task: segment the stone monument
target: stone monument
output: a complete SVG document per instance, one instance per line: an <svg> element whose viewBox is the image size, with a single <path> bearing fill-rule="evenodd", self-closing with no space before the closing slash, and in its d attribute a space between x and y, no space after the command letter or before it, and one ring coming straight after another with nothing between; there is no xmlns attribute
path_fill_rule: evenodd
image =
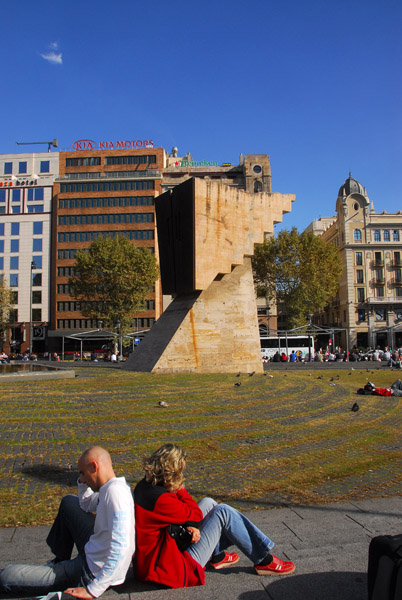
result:
<svg viewBox="0 0 402 600"><path fill-rule="evenodd" d="M252 193L206 179L192 178L156 198L155 202L162 287L163 293L174 296L173 300L125 364L125 368L136 371L165 373L180 372L196 372L203 373L249 371L262 372L256 301L251 265L254 245L263 242L265 236L273 233L275 223L281 222L283 214L290 211L295 195L263 192Z"/></svg>

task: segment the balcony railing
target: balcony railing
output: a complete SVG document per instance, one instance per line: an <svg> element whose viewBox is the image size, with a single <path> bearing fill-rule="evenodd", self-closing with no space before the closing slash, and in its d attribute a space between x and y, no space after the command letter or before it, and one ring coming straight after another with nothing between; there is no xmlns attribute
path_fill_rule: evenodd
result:
<svg viewBox="0 0 402 600"><path fill-rule="evenodd" d="M376 277L372 279L372 284L375 285L384 285L385 281L384 277L383 276L381 277Z"/></svg>
<svg viewBox="0 0 402 600"><path fill-rule="evenodd" d="M150 178L154 178L161 177L161 173L156 170L151 170L139 171L133 170L131 171L114 171L106 172L102 174L98 172L69 173L67 173L62 177L56 178L56 181L73 180L98 179L123 178L130 178L134 179L146 177Z"/></svg>

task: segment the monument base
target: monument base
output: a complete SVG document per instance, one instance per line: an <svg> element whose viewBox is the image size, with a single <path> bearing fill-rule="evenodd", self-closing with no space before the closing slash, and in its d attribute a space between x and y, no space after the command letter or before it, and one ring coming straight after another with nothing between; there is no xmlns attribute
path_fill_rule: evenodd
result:
<svg viewBox="0 0 402 600"><path fill-rule="evenodd" d="M243 265L235 266L232 272L214 280L205 291L177 296L158 320L141 343L130 356L124 365L126 369L134 371L166 373L192 372L197 373L264 372L261 357L255 293L250 258L246 258Z"/></svg>

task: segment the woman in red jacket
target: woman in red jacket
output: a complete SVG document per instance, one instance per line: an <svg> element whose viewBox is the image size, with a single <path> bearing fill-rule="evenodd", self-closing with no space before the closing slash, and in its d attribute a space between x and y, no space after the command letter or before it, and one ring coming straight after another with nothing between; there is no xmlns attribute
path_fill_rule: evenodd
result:
<svg viewBox="0 0 402 600"><path fill-rule="evenodd" d="M145 477L136 487L134 493L136 524L135 574L138 579L145 581L152 581L174 588L201 585L205 583L204 567L208 562L215 570L235 564L240 559L236 553L229 553L225 550L233 544L239 547L252 562L258 575L276 575L292 573L295 569L293 562L280 560L269 552L275 544L240 512L225 504L218 504L210 498L204 498L198 505L184 488L184 471L186 464L186 454L181 448L173 444L165 444L144 461ZM179 525L183 534L188 536L187 543L178 536Z"/></svg>

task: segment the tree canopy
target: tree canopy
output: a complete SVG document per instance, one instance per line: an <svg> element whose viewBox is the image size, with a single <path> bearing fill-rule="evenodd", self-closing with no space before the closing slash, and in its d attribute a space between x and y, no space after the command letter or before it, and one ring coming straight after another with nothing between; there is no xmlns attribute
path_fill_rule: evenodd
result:
<svg viewBox="0 0 402 600"><path fill-rule="evenodd" d="M158 269L154 255L146 248L138 248L124 236L118 236L114 238L101 236L86 249L78 251L74 268L74 274L69 281L72 295L80 301L82 314L93 319L101 320L106 327L114 327L119 320L123 328L128 328L135 313L144 308L145 299L148 295L158 276Z"/></svg>
<svg viewBox="0 0 402 600"><path fill-rule="evenodd" d="M3 274L0 274L0 339L3 340L4 339L4 335L8 328L10 321L10 316L13 309L14 299L14 295L13 291L7 284L4 278ZM1 341L1 350L3 345Z"/></svg>
<svg viewBox="0 0 402 600"><path fill-rule="evenodd" d="M294 226L291 231L283 230L275 237L265 240L263 244L256 246L253 262L254 277L257 288L257 296L266 297L268 302L276 301L278 305L283 304L286 310L286 323L289 328L300 326L306 323L306 316L324 307L330 297L334 296L338 289L340 276L342 268L338 250L335 245L326 243L320 236L316 236L311 232L300 234Z"/></svg>

